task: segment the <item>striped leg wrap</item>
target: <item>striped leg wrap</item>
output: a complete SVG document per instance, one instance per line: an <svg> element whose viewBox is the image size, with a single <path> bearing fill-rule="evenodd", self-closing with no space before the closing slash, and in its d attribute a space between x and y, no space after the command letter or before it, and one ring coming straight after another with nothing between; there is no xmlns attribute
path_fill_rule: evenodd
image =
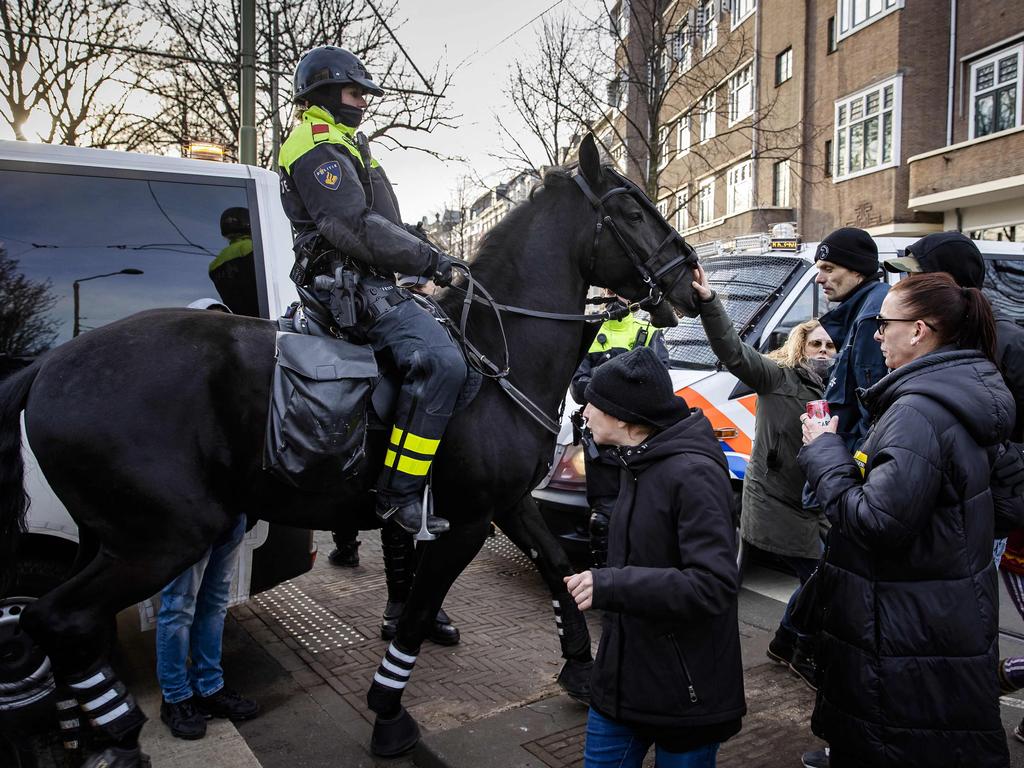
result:
<svg viewBox="0 0 1024 768"><path fill-rule="evenodd" d="M562 610L560 602L557 600L552 600L552 605L554 610L557 633L560 637L564 636L563 621Z"/></svg>
<svg viewBox="0 0 1024 768"><path fill-rule="evenodd" d="M571 595L566 593L561 598L552 600L557 630L563 658L581 661L588 661L592 659L590 634L584 616L578 609Z"/></svg>
<svg viewBox="0 0 1024 768"><path fill-rule="evenodd" d="M389 716L399 709L402 693L410 678L417 656L401 651L393 641L389 646L374 676L367 698L370 709L379 714Z"/></svg>
<svg viewBox="0 0 1024 768"><path fill-rule="evenodd" d="M81 748L81 728L80 711L77 702L70 691L66 689L62 691L62 696L56 703L56 707L60 730L64 749L68 751L74 751Z"/></svg>
<svg viewBox="0 0 1024 768"><path fill-rule="evenodd" d="M75 678L69 679L68 684L83 714L94 728L103 732L115 739L120 739L145 722L146 718L124 685L106 664Z"/></svg>

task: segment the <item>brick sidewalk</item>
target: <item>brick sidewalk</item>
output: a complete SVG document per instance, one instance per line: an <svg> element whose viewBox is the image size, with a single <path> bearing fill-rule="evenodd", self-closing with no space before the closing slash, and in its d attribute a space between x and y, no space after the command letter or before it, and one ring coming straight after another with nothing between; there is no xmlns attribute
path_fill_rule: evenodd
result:
<svg viewBox="0 0 1024 768"><path fill-rule="evenodd" d="M492 537L451 589L445 606L462 633L462 643L449 649L425 643L403 702L427 733L444 732L474 723L481 733L487 720L561 693L554 679L562 664L548 591L528 560L503 536ZM378 633L386 592L379 538L375 532L363 532L359 569L343 569L330 566L326 557L332 546L328 533L316 534L321 554L313 570L232 611L240 623L308 692L328 684L362 719L373 722L365 703L365 692L386 645ZM723 747L718 765L770 768L798 765L800 752L818 744L807 727L814 694L778 665L762 664L745 671L748 711L742 732ZM508 765L581 766L585 708L579 707L571 727L555 733L523 735L519 755L508 754ZM588 614L595 646L599 633L597 616ZM745 625L740 628L744 636L765 631Z"/></svg>

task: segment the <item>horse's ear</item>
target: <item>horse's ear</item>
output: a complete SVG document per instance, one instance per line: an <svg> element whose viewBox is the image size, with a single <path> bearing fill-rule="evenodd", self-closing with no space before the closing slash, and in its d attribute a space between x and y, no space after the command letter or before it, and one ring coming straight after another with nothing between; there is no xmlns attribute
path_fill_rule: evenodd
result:
<svg viewBox="0 0 1024 768"><path fill-rule="evenodd" d="M592 133L588 133L581 142L579 153L579 170L592 187L597 187L601 181L601 166L599 154L595 139Z"/></svg>

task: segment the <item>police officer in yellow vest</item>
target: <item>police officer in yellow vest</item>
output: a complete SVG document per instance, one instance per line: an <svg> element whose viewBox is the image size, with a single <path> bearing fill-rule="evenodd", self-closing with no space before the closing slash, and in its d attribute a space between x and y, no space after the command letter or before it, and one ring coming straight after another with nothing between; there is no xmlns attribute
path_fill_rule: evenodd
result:
<svg viewBox="0 0 1024 768"><path fill-rule="evenodd" d="M384 469L376 484L378 516L412 532L420 530L421 500L428 472L466 376L465 359L443 327L395 283L395 273L430 277L440 286L451 283L452 263L448 256L415 235L402 224L397 199L382 166L371 156L365 136L356 132L370 97L383 95L358 58L343 48L324 46L309 51L299 60L294 77L294 101L307 109L282 146L279 160L283 206L293 226L297 262L292 274L304 303L313 310L327 308L334 319L353 339L390 352L403 377ZM430 515L426 528L434 534L448 530L448 520Z"/></svg>
<svg viewBox="0 0 1024 768"><path fill-rule="evenodd" d="M221 235L228 239L228 244L209 265L209 275L225 305L235 314L259 317L259 310L249 212L245 207L233 207L225 209L220 218Z"/></svg>
<svg viewBox="0 0 1024 768"><path fill-rule="evenodd" d="M601 326L594 341L573 377L570 391L577 404L586 405L584 393L595 368L619 355L641 346L651 346L665 366L669 368L669 354L661 332L622 308L623 316L619 319L605 321ZM584 451L588 502L591 508L590 531L591 550L595 567L602 567L606 564L608 526L618 493L620 464L609 450L601 445ZM623 301L609 290L606 294L611 301L607 308L612 310Z"/></svg>

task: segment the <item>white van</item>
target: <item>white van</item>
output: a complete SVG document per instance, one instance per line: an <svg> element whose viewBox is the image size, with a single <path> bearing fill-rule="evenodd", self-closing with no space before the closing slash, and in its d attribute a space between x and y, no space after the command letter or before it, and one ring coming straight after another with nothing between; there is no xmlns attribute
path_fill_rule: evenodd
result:
<svg viewBox="0 0 1024 768"><path fill-rule="evenodd" d="M720 296L742 340L765 352L780 347L793 327L807 319L823 315L830 308L814 279L817 272L812 263L818 242L774 241L767 235L751 235L727 244L712 242L696 247L709 280ZM693 407L700 407L711 421L728 462L733 483L736 522L738 526L742 483L752 446L757 397L720 364L708 342L699 318L686 318L664 333L671 360L671 376L677 392ZM551 468L533 494L548 524L574 560L583 563L589 556L589 510L585 496L584 462L580 446L573 444L568 415L578 407L569 397ZM976 241L987 264L986 293L998 311L1024 324L1024 244L993 241ZM875 237L881 261L900 257L916 238ZM899 280L899 274L885 273L890 281ZM740 562L747 552L741 541Z"/></svg>
<svg viewBox="0 0 1024 768"><path fill-rule="evenodd" d="M229 243L222 233L222 215L231 210L238 228L238 213L248 214L253 250L247 283L249 312L267 318L278 317L296 296L288 274L293 262L289 223L281 207L278 177L272 172L251 166L23 142L0 141L0 297L11 311L0 329L0 378L30 363L36 356L76 335L136 312L155 307L178 307L224 301L210 277L210 264ZM31 499L27 534L22 540L14 594L38 595L61 580L74 558L79 540L76 526L39 471L26 442L26 489ZM310 569L315 552L310 531L258 523L248 534L240 551L239 573L231 599L234 604Z"/></svg>

